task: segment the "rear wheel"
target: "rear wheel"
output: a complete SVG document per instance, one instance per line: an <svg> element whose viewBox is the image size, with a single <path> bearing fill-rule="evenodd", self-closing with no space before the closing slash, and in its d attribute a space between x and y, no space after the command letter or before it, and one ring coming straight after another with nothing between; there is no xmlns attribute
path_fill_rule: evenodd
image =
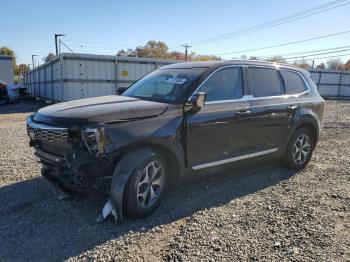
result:
<svg viewBox="0 0 350 262"><path fill-rule="evenodd" d="M292 136L290 140L286 151L284 157L284 161L287 167L291 169L298 170L302 169L308 164L311 159L314 147L315 142L315 138L313 136L312 132L307 128L298 128Z"/></svg>

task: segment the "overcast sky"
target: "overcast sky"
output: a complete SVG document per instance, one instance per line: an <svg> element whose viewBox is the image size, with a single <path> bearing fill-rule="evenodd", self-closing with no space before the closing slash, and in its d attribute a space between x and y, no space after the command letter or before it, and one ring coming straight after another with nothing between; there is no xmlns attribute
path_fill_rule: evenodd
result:
<svg viewBox="0 0 350 262"><path fill-rule="evenodd" d="M15 50L18 58L18 63L31 63L31 54L38 54L40 59L50 52L54 52L54 33L64 33L68 36L61 39L75 52L114 55L119 49L143 45L149 40L157 40L164 41L170 48L177 47L182 44L235 31L276 19L326 3L331 0L266 0L262 1L254 0L211 0L175 0L171 1L159 0L137 1L133 0L123 1L101 0L97 1L77 0L72 1L66 0L30 0L24 1L2 0L0 5L1 11L0 46L6 45ZM190 50L203 54L218 54L233 51L255 48L304 39L350 30L350 4L335 9L299 20L257 32L240 36L193 46ZM341 35L277 48L241 53L246 55L263 56L282 54L346 46L350 46L350 33ZM224 55L224 58L238 57L242 54ZM344 62L349 59L350 55L342 58ZM344 52L338 54L348 54L350 51Z"/></svg>

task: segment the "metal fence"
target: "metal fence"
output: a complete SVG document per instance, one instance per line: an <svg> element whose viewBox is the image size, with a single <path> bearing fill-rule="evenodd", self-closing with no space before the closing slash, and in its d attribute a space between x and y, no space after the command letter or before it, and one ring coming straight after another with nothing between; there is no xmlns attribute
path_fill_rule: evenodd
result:
<svg viewBox="0 0 350 262"><path fill-rule="evenodd" d="M73 54L62 53L59 58L35 68L26 74L23 79L24 86L26 87L30 95L47 100L56 101L67 101L77 99L99 96L115 94L118 88L129 86L140 78L148 73L165 65L181 62L177 60L172 60L154 59L130 57L122 57L103 55Z"/></svg>
<svg viewBox="0 0 350 262"><path fill-rule="evenodd" d="M74 54L63 53L53 61L44 64L32 70L24 75L23 82L28 91L32 96L54 101L66 101L83 98L106 95L116 94L117 89L121 87L127 87L146 74L162 66L174 63L183 62L176 60L167 60L131 57L122 57L102 55ZM310 70L311 77L316 84L321 95L325 98L350 99L350 71L320 70Z"/></svg>
<svg viewBox="0 0 350 262"><path fill-rule="evenodd" d="M320 94L322 97L332 99L350 99L350 71L326 70L310 70L311 77L316 84Z"/></svg>

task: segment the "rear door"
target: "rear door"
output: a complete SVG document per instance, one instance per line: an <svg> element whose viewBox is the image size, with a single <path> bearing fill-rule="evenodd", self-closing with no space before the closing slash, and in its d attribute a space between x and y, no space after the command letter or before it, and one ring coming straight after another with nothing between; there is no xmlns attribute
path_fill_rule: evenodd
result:
<svg viewBox="0 0 350 262"><path fill-rule="evenodd" d="M248 80L249 90L252 96L250 100L251 110L251 121L254 132L251 138L257 151L270 150L275 151L280 147L288 132L290 119L295 109L296 100L294 96L285 95L284 81L280 73L276 68L258 67L253 66L248 68Z"/></svg>
<svg viewBox="0 0 350 262"><path fill-rule="evenodd" d="M218 161L224 160L234 156L243 154L248 150L248 146L250 126L249 118L250 108L249 102L244 94L243 76L242 67L231 66L219 69L210 76L208 78L197 91L207 93L207 99L203 108L199 111L194 113L190 113L186 116L187 130L187 154L190 162L194 169L199 169L219 165Z"/></svg>

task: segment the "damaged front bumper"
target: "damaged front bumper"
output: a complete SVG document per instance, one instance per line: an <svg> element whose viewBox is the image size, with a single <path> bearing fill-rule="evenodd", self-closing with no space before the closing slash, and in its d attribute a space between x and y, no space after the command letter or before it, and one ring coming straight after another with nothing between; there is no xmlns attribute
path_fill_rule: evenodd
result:
<svg viewBox="0 0 350 262"><path fill-rule="evenodd" d="M73 153L65 155L64 157L51 154L36 148L35 150L35 154L43 165L41 174L54 184L61 187L64 191L70 191L82 194L97 191L108 191L113 172L113 166L108 160L93 157L85 152Z"/></svg>

